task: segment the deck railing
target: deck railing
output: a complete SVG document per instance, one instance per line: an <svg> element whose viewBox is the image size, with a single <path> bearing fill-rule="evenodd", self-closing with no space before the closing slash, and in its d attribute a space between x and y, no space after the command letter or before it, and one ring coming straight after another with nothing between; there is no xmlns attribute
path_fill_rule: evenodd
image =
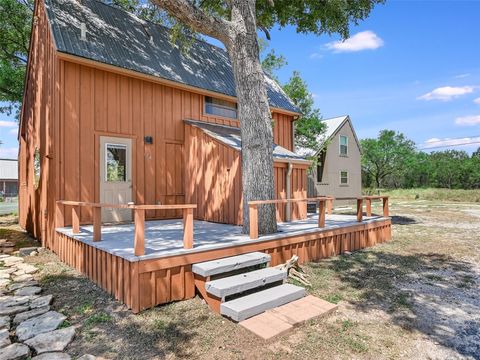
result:
<svg viewBox="0 0 480 360"><path fill-rule="evenodd" d="M366 200L366 212L367 216L371 216L372 214L372 200L382 200L383 204L382 203L383 209L383 216L385 217L389 217L389 197L387 196L365 196L362 198Z"/></svg>
<svg viewBox="0 0 480 360"><path fill-rule="evenodd" d="M248 201L249 211L250 239L258 239L258 206L268 204L282 204L308 202L316 202L318 207L318 227L320 228L325 227L325 215L326 209L329 214L331 214L333 206L333 197L326 196L324 197L307 198L293 199L263 200Z"/></svg>
<svg viewBox="0 0 480 360"><path fill-rule="evenodd" d="M120 209L129 209L134 211L134 222L135 226L134 239L134 255L140 256L145 254L145 210L183 210L183 242L185 250L193 248L193 210L198 206L195 204L164 205L146 205L124 204L113 204L97 203L74 201L60 200L56 202L57 206L56 213L56 227L64 227L64 207L67 206L71 207L72 213L72 232L77 235L80 231L80 207L89 207L93 209L93 242L101 241L101 208Z"/></svg>

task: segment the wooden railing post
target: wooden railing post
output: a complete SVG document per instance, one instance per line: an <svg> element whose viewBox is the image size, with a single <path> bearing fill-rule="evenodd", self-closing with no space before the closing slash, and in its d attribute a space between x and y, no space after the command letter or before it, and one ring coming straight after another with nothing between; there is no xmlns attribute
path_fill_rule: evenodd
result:
<svg viewBox="0 0 480 360"><path fill-rule="evenodd" d="M183 239L184 247L185 249L189 249L193 248L193 209L191 208L186 208L188 209L183 209Z"/></svg>
<svg viewBox="0 0 480 360"><path fill-rule="evenodd" d="M80 231L80 208L81 207L73 205L75 206L72 206L72 233L74 234L78 234Z"/></svg>
<svg viewBox="0 0 480 360"><path fill-rule="evenodd" d="M371 215L372 217L372 199L367 197L366 200L366 215L370 217Z"/></svg>
<svg viewBox="0 0 480 360"><path fill-rule="evenodd" d="M385 217L389 217L389 204L388 197L383 197L383 216Z"/></svg>
<svg viewBox="0 0 480 360"><path fill-rule="evenodd" d="M331 198L330 197L327 201L327 211L328 215L331 215L333 211L333 199Z"/></svg>
<svg viewBox="0 0 480 360"><path fill-rule="evenodd" d="M325 227L325 214L326 200L322 199L320 199L318 203L318 227L321 228Z"/></svg>
<svg viewBox="0 0 480 360"><path fill-rule="evenodd" d="M55 227L58 228L64 227L64 206L62 203L58 202L56 204L56 212Z"/></svg>
<svg viewBox="0 0 480 360"><path fill-rule="evenodd" d="M357 220L358 222L362 222L363 218L363 199L361 198L357 198Z"/></svg>
<svg viewBox="0 0 480 360"><path fill-rule="evenodd" d="M97 206L93 206L93 240L94 242L101 241L101 207Z"/></svg>
<svg viewBox="0 0 480 360"><path fill-rule="evenodd" d="M145 254L145 209L135 209L134 212L135 231L134 242L134 256L141 256Z"/></svg>
<svg viewBox="0 0 480 360"><path fill-rule="evenodd" d="M249 217L250 235L250 239L258 239L258 208L256 204L250 205L249 203Z"/></svg>

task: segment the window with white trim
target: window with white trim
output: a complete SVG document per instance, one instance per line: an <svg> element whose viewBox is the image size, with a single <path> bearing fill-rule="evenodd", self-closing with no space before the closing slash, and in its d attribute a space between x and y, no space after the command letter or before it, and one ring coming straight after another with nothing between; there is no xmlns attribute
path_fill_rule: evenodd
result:
<svg viewBox="0 0 480 360"><path fill-rule="evenodd" d="M207 96L205 98L205 113L218 116L226 117L234 119L237 119L237 104L233 102L228 101Z"/></svg>
<svg viewBox="0 0 480 360"><path fill-rule="evenodd" d="M340 185L348 185L348 178L349 176L348 171L343 170L341 171L340 172Z"/></svg>
<svg viewBox="0 0 480 360"><path fill-rule="evenodd" d="M339 140L339 151L340 155L345 156L349 155L348 154L348 137L343 135L340 135Z"/></svg>

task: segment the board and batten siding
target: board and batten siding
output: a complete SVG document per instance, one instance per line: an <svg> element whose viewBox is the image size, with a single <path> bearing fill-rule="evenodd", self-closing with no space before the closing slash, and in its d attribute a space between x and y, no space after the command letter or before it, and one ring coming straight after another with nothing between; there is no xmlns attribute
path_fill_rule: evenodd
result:
<svg viewBox="0 0 480 360"><path fill-rule="evenodd" d="M56 52L54 48L45 13L45 4L41 1L36 1L34 12L36 22L32 25L31 41L26 78L26 85L21 116L21 126L19 133L19 224L37 239L42 239L42 244L46 246L44 239L53 237L53 217L55 206L55 185L59 180L55 171L55 158L54 123L58 116L58 101L59 91L58 74L59 70ZM34 159L37 148L39 153L40 175L37 188L35 185Z"/></svg>
<svg viewBox="0 0 480 360"><path fill-rule="evenodd" d="M185 199L186 203L196 203L198 208L194 210L194 219L239 225L243 223L242 209L243 205L241 171L241 153L213 138L200 129L190 125L185 125L185 186L186 192ZM291 176L291 198L305 198L307 190L307 165L294 165ZM287 170L287 163L274 162L275 195L277 199L287 198L286 184ZM306 219L306 204L292 204L292 220ZM285 221L285 205L279 204L277 208L277 221Z"/></svg>
<svg viewBox="0 0 480 360"><path fill-rule="evenodd" d="M54 238L55 201L60 199L93 202L99 202L99 145L101 136L116 137L126 137L132 139L132 198L135 203L146 204L172 204L185 203L185 187L187 183L184 150L185 138L184 119L191 119L238 127L238 120L204 114L204 93L173 85L141 75L127 74L118 69L64 55L55 51L43 3L38 1L35 12L39 20L33 29L30 62L22 123L22 136L20 142L20 225L38 239ZM293 116L274 111L274 140L282 146L293 151ZM40 150L41 168L40 186L36 190L33 184L33 159L36 147ZM173 210L149 210L146 214L147 219L163 219L180 217L180 213ZM81 223L91 222L91 208L81 208ZM71 222L71 212L66 210L64 222L67 227ZM144 144L144 136L153 136L153 144ZM230 211L228 217L212 214L218 221L231 218ZM214 197L207 200L218 204L226 201Z"/></svg>

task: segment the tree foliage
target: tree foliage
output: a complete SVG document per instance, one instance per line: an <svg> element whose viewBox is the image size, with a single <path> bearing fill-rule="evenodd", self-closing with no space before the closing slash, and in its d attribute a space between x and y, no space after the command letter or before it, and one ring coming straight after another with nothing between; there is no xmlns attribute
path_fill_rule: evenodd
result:
<svg viewBox="0 0 480 360"><path fill-rule="evenodd" d="M319 139L326 129L325 125L321 121L322 117L319 109L314 107L314 100L313 95L309 90L307 84L298 71L294 71L288 82L282 85L276 75L276 71L280 69L288 63L283 55L277 55L273 49L267 52L268 45L261 37L259 40L262 57L262 67L267 74L278 82L289 97L300 110L302 114L300 118L295 122L295 136L294 140L296 149L302 149L302 152L313 155L320 149L322 143Z"/></svg>
<svg viewBox="0 0 480 360"><path fill-rule="evenodd" d="M480 147L470 156L466 151L454 150L437 151L429 153L416 150L413 141L409 140L402 134L389 130L383 130L376 139L365 139L361 141L362 149L362 177L364 187L391 188L407 188L430 187L458 189L480 189Z"/></svg>
<svg viewBox="0 0 480 360"><path fill-rule="evenodd" d="M295 123L295 147L309 150L312 155L318 151L321 143L319 140L320 135L324 133L325 129L325 125L321 121L320 109L314 107L314 101L313 96L309 90L307 84L301 77L299 71L294 71L288 82L283 87L284 90L290 98L301 111L302 115Z"/></svg>
<svg viewBox="0 0 480 360"><path fill-rule="evenodd" d="M0 101L8 103L10 105L0 108L0 112L9 112L21 103L23 95L23 86L28 55L31 26L33 4L33 0L0 0Z"/></svg>

